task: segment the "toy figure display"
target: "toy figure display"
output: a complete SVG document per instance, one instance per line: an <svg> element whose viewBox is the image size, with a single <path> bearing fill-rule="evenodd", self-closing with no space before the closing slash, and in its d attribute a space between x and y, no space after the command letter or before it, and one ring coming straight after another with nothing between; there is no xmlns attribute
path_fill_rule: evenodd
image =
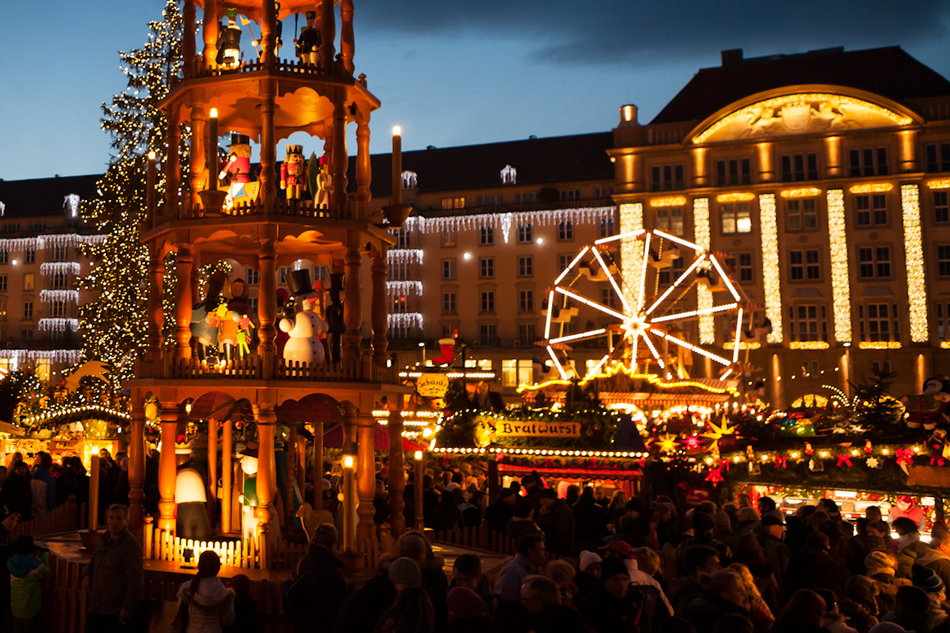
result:
<svg viewBox="0 0 950 633"><path fill-rule="evenodd" d="M280 176L281 180L280 182L281 188L286 190L286 197L288 200L295 199L302 199L303 193L307 188L307 166L302 151L302 146L298 145L287 145L286 150L287 154L285 160L281 165Z"/></svg>
<svg viewBox="0 0 950 633"><path fill-rule="evenodd" d="M238 201L251 199L255 197L248 188L249 181L251 149L249 137L239 134L232 134L228 159L218 176L221 181L230 176L228 191L225 201L228 208Z"/></svg>
<svg viewBox="0 0 950 633"><path fill-rule="evenodd" d="M218 330L216 311L221 301L221 295L226 279L226 275L222 270L212 274L208 279L205 291L205 298L194 306L192 313L192 319L190 328L193 337L197 343L199 358L204 359L208 349L217 350ZM215 325L211 325L214 320Z"/></svg>
<svg viewBox="0 0 950 633"><path fill-rule="evenodd" d="M316 16L316 11L308 11L306 14L307 26L302 28L299 38L295 39L296 53L301 62L306 64L317 65L318 51L322 43L320 31L314 27Z"/></svg>
<svg viewBox="0 0 950 633"><path fill-rule="evenodd" d="M905 404L907 412L906 424L910 428L918 428L922 426L927 430L934 430L938 425L946 425L950 420L950 380L945 376L938 375L930 378L924 383L921 395L905 396L902 400Z"/></svg>
<svg viewBox="0 0 950 633"><path fill-rule="evenodd" d="M206 509L207 501L204 483L199 472L191 468L184 468L178 471L176 479L175 501L177 505L176 518L176 535L182 538L201 540L211 540L211 528Z"/></svg>
<svg viewBox="0 0 950 633"><path fill-rule="evenodd" d="M241 468L245 475L242 493L239 497L239 501L242 507L242 537L247 540L256 535L259 521L256 515L256 509L258 505L258 500L256 487L258 467L258 449L249 447L240 452L242 457L240 464Z"/></svg>
<svg viewBox="0 0 950 633"><path fill-rule="evenodd" d="M290 319L294 317L293 303L290 299L290 293L285 289L281 288L276 291L277 299L277 312L279 320L285 319ZM274 342L277 349L278 356L282 359L284 347L289 339L288 333L283 332L278 326Z"/></svg>
<svg viewBox="0 0 950 633"><path fill-rule="evenodd" d="M329 208L329 192L330 178L326 164L326 156L321 156L319 160L318 169L317 173L314 179L314 185L311 189L314 201L314 208L319 209L325 209Z"/></svg>
<svg viewBox="0 0 950 633"><path fill-rule="evenodd" d="M237 25L237 13L236 9L232 8L227 11L228 25L225 27L219 25L219 33L217 43L217 49L216 64L230 68L236 68L240 63L241 53L240 49L241 33L240 26Z"/></svg>
<svg viewBox="0 0 950 633"><path fill-rule="evenodd" d="M288 282L296 300L298 308L293 321L287 318L280 320L279 328L290 336L284 347L283 357L286 362L314 363L321 364L326 363L325 347L319 337L327 332L327 323L314 310L316 299L302 297L312 294L312 290L303 290L310 288L309 270L297 270L288 275Z"/></svg>
<svg viewBox="0 0 950 633"><path fill-rule="evenodd" d="M328 336L330 343L330 361L335 363L341 361L341 337L345 333L344 310L343 303L340 297L343 287L343 273L335 272L330 274L330 283L329 294L330 304L325 311ZM337 271L341 266L334 262L334 267Z"/></svg>
<svg viewBox="0 0 950 633"><path fill-rule="evenodd" d="M232 349L240 346L242 340L247 344L249 344L252 325L248 317L248 288L244 280L239 278L233 281L231 285L231 299L227 302L225 310L220 322L221 329L219 337L219 345L227 358L232 358ZM220 307L217 314L221 314ZM248 318L247 323L244 318ZM242 337L242 327L244 333Z"/></svg>
<svg viewBox="0 0 950 633"><path fill-rule="evenodd" d="M281 20L277 18L276 22L275 35L275 55L279 55L280 48L282 47L282 33L283 25ZM275 1L275 15L279 16L280 8L280 3Z"/></svg>

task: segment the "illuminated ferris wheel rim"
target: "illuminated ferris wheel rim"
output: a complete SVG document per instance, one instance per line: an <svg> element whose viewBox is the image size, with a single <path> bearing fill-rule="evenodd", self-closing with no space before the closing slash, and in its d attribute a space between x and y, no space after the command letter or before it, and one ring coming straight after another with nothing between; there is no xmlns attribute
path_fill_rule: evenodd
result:
<svg viewBox="0 0 950 633"><path fill-rule="evenodd" d="M639 229L599 239L592 245L586 244L556 279L553 287L548 290L548 303L543 344L563 380L569 377L554 350L565 349L567 342L585 340L607 335L618 330L623 333L622 341L631 345L631 369L636 366L639 341L643 341L660 370L670 374L650 335L688 351L703 356L727 368L721 379L725 379L734 371L733 367L738 363L743 312L746 308L742 298L715 255L699 245L661 230ZM705 262L704 270L714 268L733 298L734 302L654 317L650 317L690 275L698 272ZM737 311L736 327L733 340L733 354L731 360L668 333L664 324L697 319L704 316ZM665 291L646 308L646 279L651 257L650 242L655 238L666 240L694 251L694 260ZM619 324L551 338L551 330L555 294L577 301L618 320ZM619 282L599 251L610 243L630 239L642 240L644 244L638 283L635 287L636 298L628 297L623 290L622 277ZM579 271L566 287L562 283L590 252L623 306L622 312L585 297L569 288L583 274ZM612 352L608 352L598 363L587 372L587 377L597 374L610 358ZM668 306L667 311L697 283L695 279L688 289Z"/></svg>

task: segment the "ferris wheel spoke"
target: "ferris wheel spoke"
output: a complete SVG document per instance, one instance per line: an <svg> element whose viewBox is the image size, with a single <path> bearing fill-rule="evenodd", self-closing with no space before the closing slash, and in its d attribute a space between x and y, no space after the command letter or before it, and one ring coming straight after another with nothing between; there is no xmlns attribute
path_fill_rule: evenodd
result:
<svg viewBox="0 0 950 633"><path fill-rule="evenodd" d="M549 291L548 304L548 309L546 317L545 328L545 339L548 339L550 336L550 328L552 320L553 309L554 295L554 290Z"/></svg>
<svg viewBox="0 0 950 633"><path fill-rule="evenodd" d="M714 265L720 276L733 296L736 302L742 301L734 286L715 256L716 255L710 255L710 259Z"/></svg>
<svg viewBox="0 0 950 633"><path fill-rule="evenodd" d="M562 343L570 341L582 340L592 338L603 335L607 332L606 328L600 328L600 329L588 331L576 334L564 336L558 338L550 339L548 343Z"/></svg>
<svg viewBox="0 0 950 633"><path fill-rule="evenodd" d="M607 314L615 317L621 320L625 318L623 314L593 301L587 299L562 287L558 287L554 290L564 295Z"/></svg>
<svg viewBox="0 0 950 633"><path fill-rule="evenodd" d="M580 261L583 256L590 248L589 246L585 246L569 265L562 271L560 275L555 281L555 285L559 284L573 267Z"/></svg>
<svg viewBox="0 0 950 633"><path fill-rule="evenodd" d="M594 245L598 245L620 240L634 238L638 237L647 232L643 229L636 230L625 233L607 237L596 240Z"/></svg>
<svg viewBox="0 0 950 633"><path fill-rule="evenodd" d="M678 346L708 358L725 366L731 365L731 362L725 358L707 351L699 347L693 345L676 337L658 332L656 334L666 339L672 343Z"/></svg>
<svg viewBox="0 0 950 633"><path fill-rule="evenodd" d="M610 357L610 354L607 354L588 372L588 376L596 375L599 370L601 369Z"/></svg>
<svg viewBox="0 0 950 633"><path fill-rule="evenodd" d="M597 261L606 275L611 285L624 306L625 311L630 312L631 310L626 298L616 281L601 257L597 249L593 249L594 256Z"/></svg>
<svg viewBox="0 0 950 633"><path fill-rule="evenodd" d="M547 349L550 356L562 379L567 380L567 375L561 364L558 360L556 355L553 350L549 345Z"/></svg>
<svg viewBox="0 0 950 633"><path fill-rule="evenodd" d="M660 298L656 300L652 306L646 312L647 315L651 314L687 277L694 270L705 260L705 254L701 254L693 263L664 293Z"/></svg>
<svg viewBox="0 0 950 633"><path fill-rule="evenodd" d="M661 230L654 230L653 234L669 240L687 247L697 252L701 252L705 249L696 244L670 234Z"/></svg>
<svg viewBox="0 0 950 633"><path fill-rule="evenodd" d="M738 360L739 348L740 347L739 343L742 325L743 309L739 308L737 319L736 333L734 343L733 358L732 362L737 364Z"/></svg>
<svg viewBox="0 0 950 633"><path fill-rule="evenodd" d="M739 306L736 302L731 304L726 304L710 308L706 308L668 315L652 319L652 323L666 322L691 318L724 312L735 309Z"/></svg>
<svg viewBox="0 0 950 633"><path fill-rule="evenodd" d="M656 349L653 343L650 339L646 331L640 333L648 347L651 353L661 369L665 369L666 367L664 362L661 358Z"/></svg>
<svg viewBox="0 0 950 633"><path fill-rule="evenodd" d="M646 278L650 253L650 248L651 234L647 232L644 242L644 249L642 265L641 278L639 288L639 292L637 310L642 310L645 301L646 287Z"/></svg>

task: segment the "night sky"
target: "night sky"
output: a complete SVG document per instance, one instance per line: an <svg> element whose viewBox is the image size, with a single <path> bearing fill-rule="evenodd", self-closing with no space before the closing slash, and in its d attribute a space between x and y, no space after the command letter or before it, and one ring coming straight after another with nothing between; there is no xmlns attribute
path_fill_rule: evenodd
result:
<svg viewBox="0 0 950 633"><path fill-rule="evenodd" d="M743 48L746 57L793 53L840 45L849 50L898 45L938 72L950 78L950 4L944 0L897 2L890 0L803 1L782 3L694 0L596 0L584 2L557 0L480 0L472 3L455 0L355 0L356 65L384 106L374 115L372 152L389 151L389 128L402 125L405 150L602 131L615 127L621 104L637 103L641 122L648 122L701 67L719 66L721 49ZM8 180L104 172L110 158L109 137L99 129L100 105L126 86L116 51L142 46L149 20L160 19L163 0L52 0L42 3L0 0L0 178ZM293 18L284 20L285 57L292 55ZM322 143L297 134L289 139L319 153ZM246 29L243 48L251 51Z"/></svg>

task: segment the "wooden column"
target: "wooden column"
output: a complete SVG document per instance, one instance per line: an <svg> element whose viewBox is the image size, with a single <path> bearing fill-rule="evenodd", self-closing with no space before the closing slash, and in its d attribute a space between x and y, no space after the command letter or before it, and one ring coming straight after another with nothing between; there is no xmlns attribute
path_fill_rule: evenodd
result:
<svg viewBox="0 0 950 633"><path fill-rule="evenodd" d="M387 350L388 346L387 332L388 326L388 298L386 290L386 282L388 270L386 251L386 246L382 245L381 250L373 253L371 270L372 284L372 298L371 311L373 362L380 366L386 366L388 358Z"/></svg>
<svg viewBox="0 0 950 633"><path fill-rule="evenodd" d="M343 491L344 532L342 539L344 551L350 552L358 550L356 537L357 515L357 508L359 500L355 486L352 486L350 481L345 480ZM342 403L344 411L343 431L344 435L344 448L348 444L352 446L357 442L357 429L358 425L357 418L358 412L352 403L346 401ZM344 478L352 478L352 470L344 468Z"/></svg>
<svg viewBox="0 0 950 633"><path fill-rule="evenodd" d="M296 471L296 483L301 495L301 502L306 501L305 496L306 472L306 439L301 433L297 433L297 438L295 459L296 461L295 467Z"/></svg>
<svg viewBox="0 0 950 633"><path fill-rule="evenodd" d="M348 160L346 145L346 120L345 93L340 91L335 102L333 114L333 151L331 167L331 189L330 193L331 205L335 208L339 218L348 218L348 209L347 190L348 182L346 173Z"/></svg>
<svg viewBox="0 0 950 633"><path fill-rule="evenodd" d="M274 515L274 509L273 504L275 499L276 481L275 451L274 440L277 417L272 402L253 407L258 427L259 445L258 468L256 483L256 490L258 498L258 506L256 512L259 523L258 530L262 537L261 542L262 549L267 538L280 536L276 534L269 534L269 527L268 523Z"/></svg>
<svg viewBox="0 0 950 633"><path fill-rule="evenodd" d="M414 491L415 529L421 532L424 528L423 488L424 472L424 458L422 459L415 459L414 466Z"/></svg>
<svg viewBox="0 0 950 633"><path fill-rule="evenodd" d="M182 41L183 75L186 79L193 75L196 50L195 34L196 26L196 12L194 0L185 0L183 10L183 30Z"/></svg>
<svg viewBox="0 0 950 633"><path fill-rule="evenodd" d="M293 501L293 489L296 478L296 461L297 452L296 447L299 437L296 426L290 425L286 450L287 458L287 470L284 485L287 492L286 496L283 500L286 532L290 533L293 523L294 514Z"/></svg>
<svg viewBox="0 0 950 633"><path fill-rule="evenodd" d="M145 411L145 400L137 396L133 401L131 413L131 423L129 449L129 481L130 487L129 498L130 504L128 528L135 537L141 541L144 522L144 499L145 459L144 455L145 427L146 418Z"/></svg>
<svg viewBox="0 0 950 633"><path fill-rule="evenodd" d="M369 114L359 116L357 120L357 129L356 133L357 145L356 172L357 196L360 220L369 220L371 212L370 202L372 198L370 189L372 172L371 168Z"/></svg>
<svg viewBox="0 0 950 633"><path fill-rule="evenodd" d="M368 540L374 539L375 531L375 525L374 520L375 508L373 503L375 494L375 455L374 450L375 420L372 415L363 415L357 417L358 431L357 483L359 500L358 510L357 539L358 547L362 548Z"/></svg>
<svg viewBox="0 0 950 633"><path fill-rule="evenodd" d="M276 173L275 104L276 82L272 79L261 79L261 85L262 93L261 110L262 123L260 156L261 172L259 177L261 193L265 213L273 213L276 197Z"/></svg>
<svg viewBox="0 0 950 633"><path fill-rule="evenodd" d="M387 427L389 435L389 458L388 462L389 482L389 521L394 539L399 537L405 529L405 523L404 510L405 468L402 433L403 429L402 412L402 395L396 398L397 407L389 412L389 421Z"/></svg>
<svg viewBox="0 0 950 633"><path fill-rule="evenodd" d="M276 378L277 350L275 343L277 310L276 300L276 251L274 239L268 235L261 243L261 249L259 255L259 268L260 273L259 288L258 316L260 325L258 331L260 342L258 353L262 361L264 379Z"/></svg>
<svg viewBox="0 0 950 633"><path fill-rule="evenodd" d="M261 60L265 68L273 68L276 60L276 25L277 17L275 4L273 0L264 0L261 17Z"/></svg>
<svg viewBox="0 0 950 633"><path fill-rule="evenodd" d="M323 443L324 423L322 421L314 423L313 433L314 437L313 444L314 483L313 500L313 510L321 510L323 506L322 499L323 457Z"/></svg>
<svg viewBox="0 0 950 633"><path fill-rule="evenodd" d="M198 193L204 189L206 184L208 145L207 117L203 103L195 102L192 106L192 115L191 120L192 130L190 160L191 181L190 194L191 208L195 208L200 205Z"/></svg>
<svg viewBox="0 0 950 633"><path fill-rule="evenodd" d="M344 258L345 270L344 311L344 319L346 330L343 336L343 359L349 363L358 363L360 358L361 331L362 317L360 278L360 266L362 257L358 249L359 245L355 243L350 243ZM348 240L354 242L360 237L353 233Z"/></svg>
<svg viewBox="0 0 950 633"><path fill-rule="evenodd" d="M177 470L176 463L175 448L178 422L180 413L178 403L174 401L162 401L161 406L161 450L159 466L159 491L160 495L158 528L167 531L175 531L175 512L176 508L175 495Z"/></svg>
<svg viewBox="0 0 950 633"><path fill-rule="evenodd" d="M231 530L232 479L233 468L232 461L233 446L232 437L232 432L233 422L230 420L226 420L223 425L222 436L222 486L221 509L221 534L229 534Z"/></svg>
<svg viewBox="0 0 950 633"><path fill-rule="evenodd" d="M205 0L204 5L203 23L204 49L204 59L205 67L209 69L214 66L217 53L217 44L219 21L217 0Z"/></svg>
<svg viewBox="0 0 950 633"><path fill-rule="evenodd" d="M217 474L217 456L218 420L213 418L208 420L207 447L208 471L208 480L207 509L209 521L209 525L213 526L216 524Z"/></svg>
<svg viewBox="0 0 950 633"><path fill-rule="evenodd" d="M321 5L321 19L320 26L322 42L318 52L318 62L324 69L332 69L334 63L335 53L334 41L336 36L335 19L332 0L322 0Z"/></svg>
<svg viewBox="0 0 950 633"><path fill-rule="evenodd" d="M175 335L176 343L176 361L191 359L192 349L190 344L191 334L190 326L193 302L191 288L192 253L190 244L180 244L178 250L176 261L177 278L176 283L175 313L176 319Z"/></svg>
<svg viewBox="0 0 950 633"><path fill-rule="evenodd" d="M180 158L179 154L180 130L179 125L180 117L178 108L173 106L168 112L167 129L167 154L164 160L165 186L165 205L164 210L165 220L179 218L179 202L178 193L180 182Z"/></svg>
<svg viewBox="0 0 950 633"><path fill-rule="evenodd" d="M355 42L353 24L354 7L353 0L342 0L340 5L341 21L341 56L343 68L348 76L352 76L355 68L354 64Z"/></svg>
<svg viewBox="0 0 950 633"><path fill-rule="evenodd" d="M190 281L190 285L192 306L197 303L201 294L200 281L201 255L200 251L192 250L192 263ZM189 316L189 323L190 321L190 314Z"/></svg>
<svg viewBox="0 0 950 633"><path fill-rule="evenodd" d="M148 361L153 362L161 361L163 352L162 339L162 333L164 318L162 299L164 271L165 273L164 261L160 250L156 248L150 253L149 270L149 291L147 308L148 330Z"/></svg>

